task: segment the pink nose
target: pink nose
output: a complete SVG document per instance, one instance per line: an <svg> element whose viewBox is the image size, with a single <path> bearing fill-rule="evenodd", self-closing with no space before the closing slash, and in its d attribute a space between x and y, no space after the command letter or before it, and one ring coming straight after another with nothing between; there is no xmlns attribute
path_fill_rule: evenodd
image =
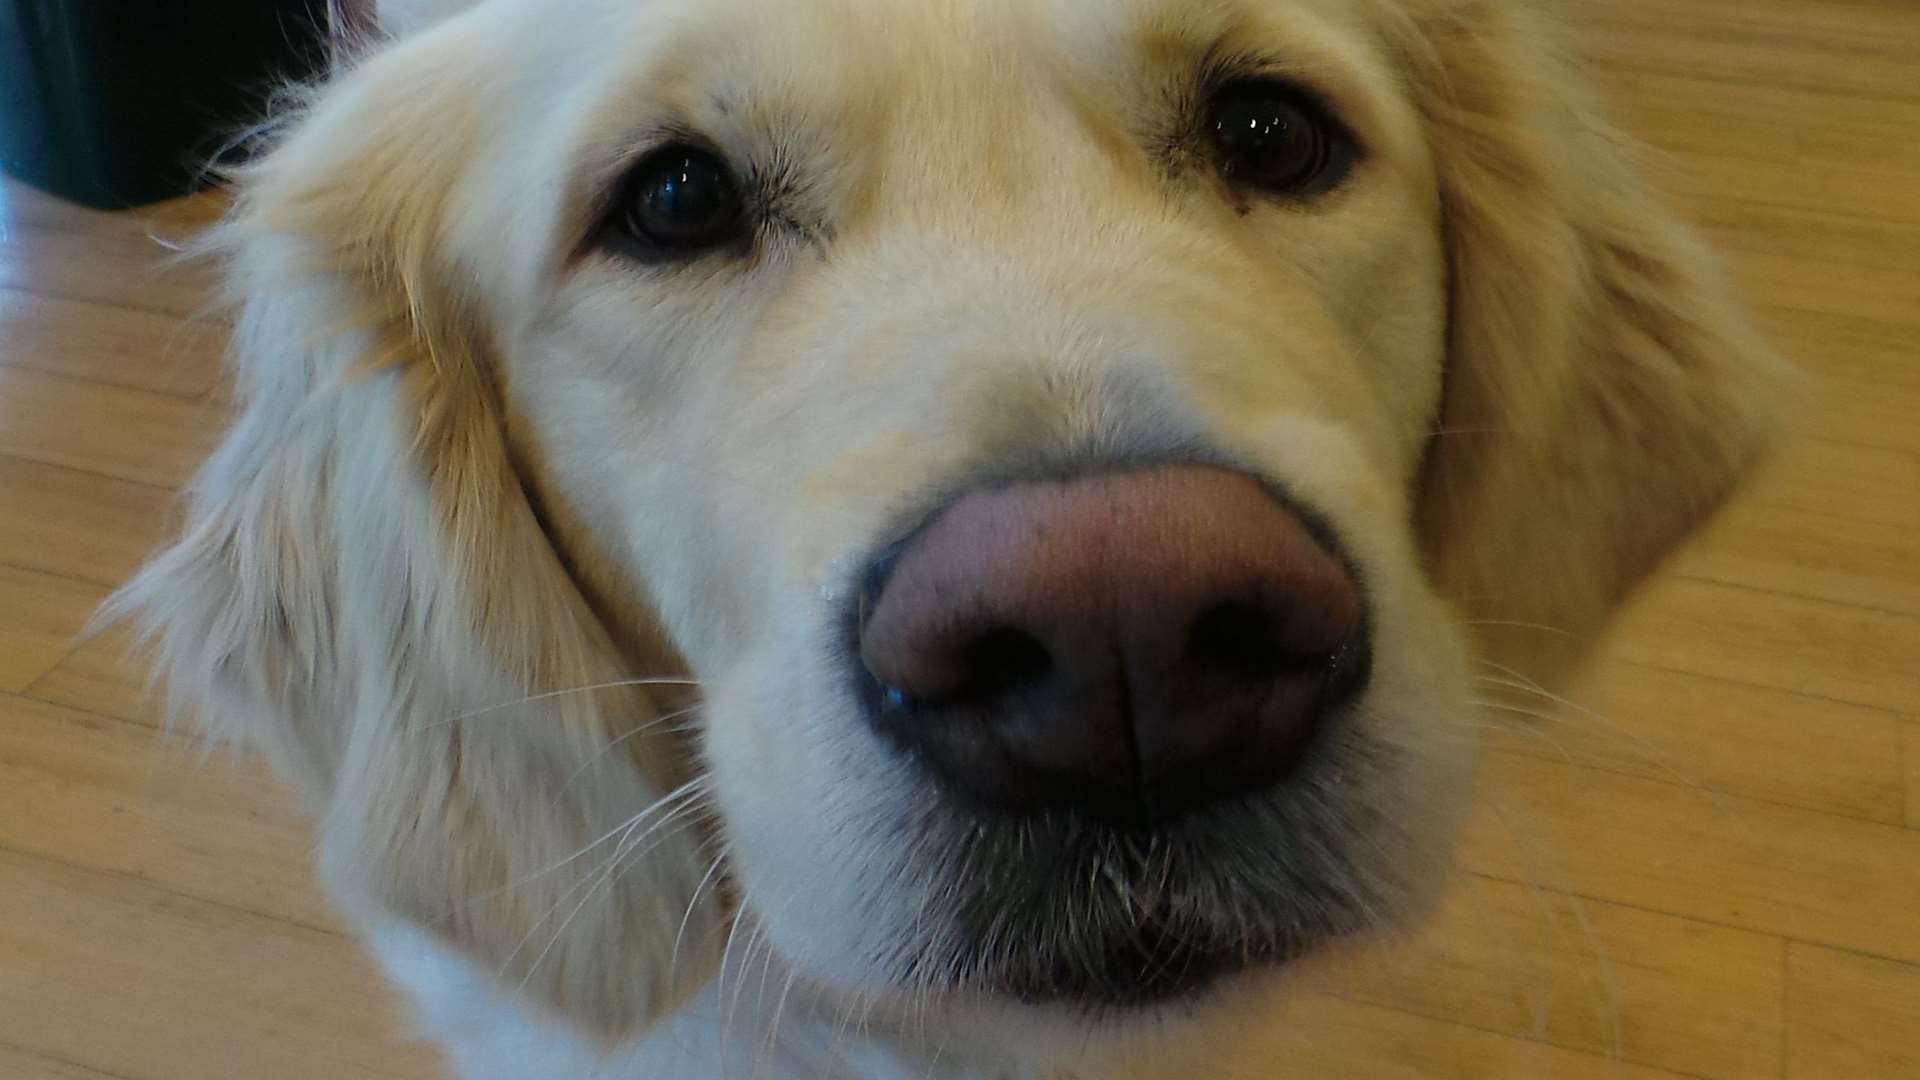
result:
<svg viewBox="0 0 1920 1080"><path fill-rule="evenodd" d="M877 689L876 721L950 783L984 806L1018 812L1068 804L1129 824L1146 824L1227 795L1272 784L1285 776L1325 716L1364 686L1368 669L1364 605L1355 579L1299 516L1248 475L1202 465L1168 467L974 490L940 512L902 548L866 599L860 635L861 658Z"/></svg>

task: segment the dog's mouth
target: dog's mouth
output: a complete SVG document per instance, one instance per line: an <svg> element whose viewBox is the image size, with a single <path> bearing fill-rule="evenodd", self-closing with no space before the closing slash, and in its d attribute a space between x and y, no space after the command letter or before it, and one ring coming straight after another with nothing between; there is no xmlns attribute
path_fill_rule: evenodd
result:
<svg viewBox="0 0 1920 1080"><path fill-rule="evenodd" d="M1330 809L1342 804L1334 795L1370 759L1335 734L1323 741L1286 788L1220 805L1151 830L1127 830L1065 810L1018 820L972 821L927 851L944 865L954 901L950 946L914 957L910 982L919 986L1096 1010L1135 1009L1195 999L1225 978L1282 964L1322 944L1371 928L1376 913L1392 906L1382 883L1355 871L1352 848L1355 833L1379 824L1348 819Z"/></svg>

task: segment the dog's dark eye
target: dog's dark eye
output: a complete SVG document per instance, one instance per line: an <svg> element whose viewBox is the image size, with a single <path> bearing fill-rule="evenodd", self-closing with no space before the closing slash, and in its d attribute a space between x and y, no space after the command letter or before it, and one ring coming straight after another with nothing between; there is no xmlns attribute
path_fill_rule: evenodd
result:
<svg viewBox="0 0 1920 1080"><path fill-rule="evenodd" d="M1211 100L1207 125L1223 175L1234 185L1286 196L1310 196L1329 191L1345 178L1353 162L1355 146L1347 131L1310 93L1276 80L1253 79L1233 82L1220 89Z"/></svg>
<svg viewBox="0 0 1920 1080"><path fill-rule="evenodd" d="M673 145L649 154L629 175L618 211L620 228L630 240L660 255L691 254L727 243L739 237L747 213L739 186L724 162L708 151L687 145Z"/></svg>

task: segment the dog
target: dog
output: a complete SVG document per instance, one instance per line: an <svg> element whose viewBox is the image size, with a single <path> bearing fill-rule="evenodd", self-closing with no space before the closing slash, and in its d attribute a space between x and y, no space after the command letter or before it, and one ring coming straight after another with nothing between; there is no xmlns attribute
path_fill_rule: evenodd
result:
<svg viewBox="0 0 1920 1080"><path fill-rule="evenodd" d="M1760 341L1711 256L1641 180L1537 4L1514 0L455 0L389 6L375 41L310 94L239 180L234 210L212 237L234 308L238 419L191 487L183 533L122 592L114 608L146 627L176 710L266 755L314 811L320 876L465 1078L1293 1076L1247 1041L1296 967L1355 938L1416 923L1440 886L1473 774L1476 676L1561 687L1630 589L1708 518L1777 439L1789 369Z"/></svg>

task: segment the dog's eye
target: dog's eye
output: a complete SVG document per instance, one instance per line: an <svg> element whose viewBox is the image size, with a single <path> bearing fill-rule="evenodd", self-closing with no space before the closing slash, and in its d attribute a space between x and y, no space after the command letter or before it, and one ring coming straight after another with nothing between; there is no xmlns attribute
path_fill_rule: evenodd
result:
<svg viewBox="0 0 1920 1080"><path fill-rule="evenodd" d="M1312 95L1287 83L1264 79L1234 81L1219 90L1211 101L1207 124L1222 173L1231 184L1275 194L1299 197L1317 195L1332 189L1349 173L1354 157L1355 144L1346 130Z"/></svg>
<svg viewBox="0 0 1920 1080"><path fill-rule="evenodd" d="M673 145L651 153L635 167L626 184L618 212L618 223L628 239L660 255L690 254L715 247L737 238L747 214L739 186L725 163L706 150L686 145Z"/></svg>

